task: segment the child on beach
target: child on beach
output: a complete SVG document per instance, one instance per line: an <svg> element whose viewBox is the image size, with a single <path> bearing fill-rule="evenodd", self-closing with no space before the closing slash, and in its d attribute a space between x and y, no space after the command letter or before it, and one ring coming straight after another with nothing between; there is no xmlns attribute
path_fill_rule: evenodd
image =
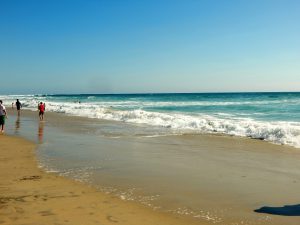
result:
<svg viewBox="0 0 300 225"><path fill-rule="evenodd" d="M5 107L2 103L3 103L1 99L0 101L0 117L1 133L5 132L4 131L5 120L7 117L7 115Z"/></svg>
<svg viewBox="0 0 300 225"><path fill-rule="evenodd" d="M45 104L45 103L40 102L40 104L38 106L40 120L43 120L44 118Z"/></svg>

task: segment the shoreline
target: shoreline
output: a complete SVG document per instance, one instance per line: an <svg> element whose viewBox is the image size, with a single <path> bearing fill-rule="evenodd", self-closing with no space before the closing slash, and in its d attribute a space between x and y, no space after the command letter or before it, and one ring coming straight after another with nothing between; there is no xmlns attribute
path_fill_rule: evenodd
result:
<svg viewBox="0 0 300 225"><path fill-rule="evenodd" d="M9 225L20 224L53 224L112 224L117 223L127 225L173 224L177 225L190 224L206 224L201 222L161 212L157 212L139 204L127 201L123 201L113 196L98 191L94 188L82 183L44 171L38 167L36 158L34 152L36 147L32 142L22 139L1 134L0 138L2 147L0 154L0 187L1 191L0 200L0 223Z"/></svg>
<svg viewBox="0 0 300 225"><path fill-rule="evenodd" d="M85 117L71 114L54 112L50 111L45 111L45 119L41 122L46 122L51 124L54 126L64 127L62 126L62 122L64 126L66 122L68 126L63 128L65 129L70 130L77 132L77 131L67 128L74 123L78 123L79 120L83 124L85 122L101 124L112 124L130 126L144 126L146 127L150 125L146 124L143 124L126 122L113 120L109 120L96 118ZM248 140L260 143L261 142L277 146L281 146L284 148L291 150L300 150L300 148L298 147L287 144L282 144L269 141L265 139L248 136L242 136L234 135L223 133L203 133L199 133L169 133L150 136L144 135L139 137L166 137L195 136L210 137L214 137L219 138L217 137L231 138L238 141L243 140L249 141ZM30 118L36 117L36 120L39 121L38 116L38 110L22 109L21 117L32 117ZM11 115L16 116L16 109L14 108L7 107L7 111L9 116Z"/></svg>
<svg viewBox="0 0 300 225"><path fill-rule="evenodd" d="M73 214L83 206L97 205L93 207L84 207L84 216L86 221L101 219L101 224L108 219L100 213L95 216L95 207L115 218L122 224L147 224L143 219L150 217L149 224L211 224L218 221L210 221L207 213L227 211L227 214L219 214L226 224L243 224L242 221L248 221L257 225L266 224L281 224L288 222L292 225L299 223L298 218L286 218L254 213L253 210L263 206L280 206L284 204L294 204L300 185L296 178L300 176L298 162L300 158L298 149L292 147L276 145L259 140L221 135L189 135L157 137L153 138L137 137L111 138L105 136L101 137L95 132L100 128L112 125L122 129L127 128L128 124L84 118L78 121L78 117L48 112L44 122L39 122L38 117L35 112L23 111L20 120L15 116L15 112L10 110L8 115L11 119L8 125L8 134L21 137L37 143L38 149L34 152L31 148L31 155L25 155L32 160L26 163L31 164L44 175L29 174L24 176L23 182L35 184L46 181L44 191L36 190L38 194L31 194L31 196L47 196L54 191L55 195L45 200L31 198L30 201L37 203L48 203L58 196L63 203L55 203L52 209L57 215L64 209L61 205L69 205L73 207L70 198L74 199L80 204L79 209L71 208L67 214ZM188 202L187 209L196 208L195 214L185 215L185 208L183 211L155 210L133 199L123 200L113 193L106 193L105 189L100 188L112 186L122 191L132 187L142 188L143 194L156 194L161 191L158 206L167 206L167 209L176 209L179 205L175 202L182 197L187 201L198 199L194 202ZM96 159L105 159L105 148L113 160L100 161L101 168L95 176L99 183L79 182L71 176L61 174L64 165L75 159L84 163L86 156ZM55 160L59 160L53 170L42 163L43 167L37 168L37 162L41 163L41 156L46 155L48 151ZM82 147L73 153L75 146L87 146L82 153ZM40 125L45 126L44 141L41 132ZM97 147L93 153L92 146L101 146L101 152ZM10 144L18 140L13 137L7 137L11 139ZM132 215L133 211L142 217L136 218ZM89 223L81 221L77 224L94 224L93 221ZM21 181L12 180L13 184L21 184ZM52 190L53 184L61 190ZM100 200L95 203L95 198L108 200ZM52 173L48 171L60 171L60 173ZM96 151L104 154L94 155ZM110 209L116 209L112 215ZM88 166L95 165L88 161ZM135 210L128 211L128 207ZM69 224L76 224L75 220ZM65 189L72 188L71 192ZM117 215L122 215L121 220ZM15 132L18 126L18 133ZM41 176L42 178L31 176ZM185 180L188 175L189 179Z"/></svg>
<svg viewBox="0 0 300 225"><path fill-rule="evenodd" d="M214 94L212 99L196 95L191 98L180 97L179 100L173 101L172 94L169 92L170 97L158 99L150 97L151 95L133 99L127 96L105 98L99 97L93 95L84 97L86 95L55 95L33 96L29 95L19 96L23 98L24 106L29 110L36 110L36 104L39 99L47 102L48 107L47 112L50 111L62 114L98 119L120 122L133 123L138 126L150 126L147 132L155 130L149 136L158 134L222 134L231 136L244 137L258 139L268 142L278 144L288 145L296 148L300 148L299 135L299 126L300 124L298 112L292 108L286 111L276 105L280 103L284 107L289 107L298 102L298 95L264 95L251 98L246 94L228 98L224 96L214 96ZM9 95L5 97L11 103L16 96Z"/></svg>

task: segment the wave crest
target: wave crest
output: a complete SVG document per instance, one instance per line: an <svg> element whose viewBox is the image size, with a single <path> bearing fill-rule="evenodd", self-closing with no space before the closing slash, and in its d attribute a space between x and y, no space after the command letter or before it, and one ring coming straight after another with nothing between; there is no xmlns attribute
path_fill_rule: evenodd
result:
<svg viewBox="0 0 300 225"><path fill-rule="evenodd" d="M79 103L78 101L70 102L54 102L52 101L47 103L46 107L48 111L56 112L85 117L94 118L132 123L144 124L154 126L168 128L172 134L195 133L217 133L237 136L248 137L265 140L273 143L289 145L300 148L300 122L274 121L259 121L252 118L239 117L225 113L219 113L211 115L198 113L190 114L186 113L158 112L147 111L140 109L135 109L117 110L114 108L109 106L109 102L101 103L103 102L92 102ZM46 101L45 97L40 97L36 98L31 96L29 97L20 96L24 107L35 111L39 101ZM15 96L11 96L11 100L15 98Z"/></svg>
<svg viewBox="0 0 300 225"><path fill-rule="evenodd" d="M126 122L132 123L145 124L153 126L158 126L170 129L172 133L176 133L180 134L187 133L217 133L237 136L248 137L265 140L277 144L284 144L296 147L300 147L300 122L291 122L275 121L273 122L259 121L249 118L240 118L227 116L226 119L204 114L196 114L192 115L173 113L151 112L139 109L133 110L116 110L110 107L105 107L97 105L69 103L65 104L57 103L59 104L51 103L47 109L51 111L86 117Z"/></svg>

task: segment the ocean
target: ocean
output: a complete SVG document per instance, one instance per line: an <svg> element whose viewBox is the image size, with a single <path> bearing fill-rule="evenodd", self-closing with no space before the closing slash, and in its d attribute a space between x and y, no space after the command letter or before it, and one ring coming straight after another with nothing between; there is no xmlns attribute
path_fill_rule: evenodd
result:
<svg viewBox="0 0 300 225"><path fill-rule="evenodd" d="M0 96L6 106L10 106L18 98L26 109L36 110L38 102L46 102L46 109L48 111L83 117L117 121L128 123L146 125L143 129L132 131L124 130L121 132L115 129L102 131L102 135L118 136L122 135L149 136L172 135L207 133L215 133L236 136L247 137L264 140L272 143L292 146L298 148L300 147L300 92L275 92L273 93L209 93L165 94L102 94L50 95L10 95Z"/></svg>
<svg viewBox="0 0 300 225"><path fill-rule="evenodd" d="M145 205L151 209L188 217L205 224L258 225L279 225L284 224L299 225L299 217L281 217L256 213L255 210L263 206L271 206L297 205L300 186L299 178L300 174L300 93L200 93L198 94L135 94L97 95L93 94L75 95L12 95L0 96L6 107L10 108L12 103L19 99L25 109L18 118L15 110L10 110L6 125L6 134L24 137L37 143L36 153L39 165L44 170L86 183L104 192L127 201L133 201ZM45 121L40 122L37 113L37 104L42 101L46 103Z"/></svg>

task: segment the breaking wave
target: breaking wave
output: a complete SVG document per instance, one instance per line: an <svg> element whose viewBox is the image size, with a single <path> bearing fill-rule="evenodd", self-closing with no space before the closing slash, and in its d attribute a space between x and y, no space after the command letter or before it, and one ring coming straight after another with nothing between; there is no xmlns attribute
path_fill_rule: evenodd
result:
<svg viewBox="0 0 300 225"><path fill-rule="evenodd" d="M171 134L198 133L215 133L254 138L268 141L277 144L281 144L288 145L300 148L300 122L286 121L266 121L250 118L251 113L239 113L244 115L224 113L175 112L151 111L142 108L138 109L134 106L142 102L127 101L111 102L85 102L81 103L77 101L51 101L45 97L32 98L32 96L20 97L23 102L24 107L32 110L36 110L37 103L42 100L47 101L47 111L49 111L71 115L108 120L120 121L124 122L150 125L169 129ZM123 105L128 105L122 109L122 107L116 108L116 105ZM173 102L178 106L180 104ZM111 103L114 103L112 108Z"/></svg>

